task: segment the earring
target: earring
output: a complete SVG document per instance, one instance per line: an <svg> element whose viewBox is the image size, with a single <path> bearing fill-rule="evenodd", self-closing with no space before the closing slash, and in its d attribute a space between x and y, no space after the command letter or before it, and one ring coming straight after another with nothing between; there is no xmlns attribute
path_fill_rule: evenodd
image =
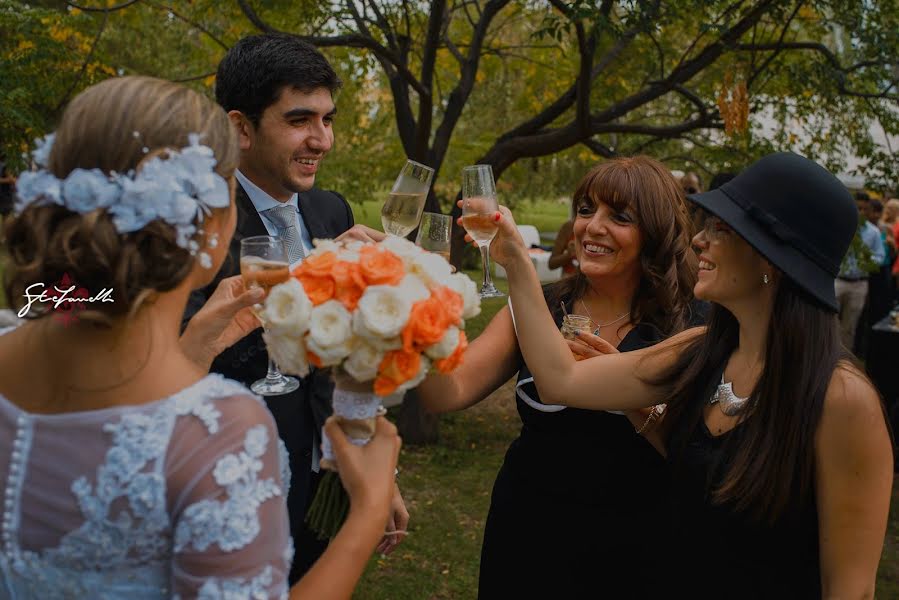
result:
<svg viewBox="0 0 899 600"><path fill-rule="evenodd" d="M762 280L764 285L767 285L769 282L769 278L767 274L763 274L763 276Z"/></svg>

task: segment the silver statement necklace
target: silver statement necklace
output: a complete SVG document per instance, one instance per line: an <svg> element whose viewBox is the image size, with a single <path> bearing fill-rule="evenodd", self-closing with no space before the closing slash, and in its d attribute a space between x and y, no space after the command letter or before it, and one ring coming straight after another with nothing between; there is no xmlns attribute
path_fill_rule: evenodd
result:
<svg viewBox="0 0 899 600"><path fill-rule="evenodd" d="M727 416L732 417L740 414L748 401L750 397L737 397L733 391L732 382L724 382L724 374L722 373L721 382L707 404L712 405L717 403L722 412Z"/></svg>
<svg viewBox="0 0 899 600"><path fill-rule="evenodd" d="M593 322L597 324L597 328L593 331L593 335L599 336L602 328L620 321L631 314L630 311L621 315L615 319L606 323L600 323L593 318L585 302L581 299L582 306L583 306L587 315L591 320Z"/></svg>

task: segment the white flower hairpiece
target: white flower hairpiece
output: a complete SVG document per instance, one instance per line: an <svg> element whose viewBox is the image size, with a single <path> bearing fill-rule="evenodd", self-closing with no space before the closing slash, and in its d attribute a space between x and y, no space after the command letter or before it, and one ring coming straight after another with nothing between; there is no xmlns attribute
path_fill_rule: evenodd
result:
<svg viewBox="0 0 899 600"><path fill-rule="evenodd" d="M16 212L20 213L28 207L55 204L82 215L104 207L110 215L117 230L122 234L137 231L159 218L175 227L177 244L197 255L198 244L192 240L198 225L215 208L226 208L231 201L227 181L214 171L216 160L211 149L200 144L198 134L189 134L189 145L181 150L167 152L166 157L155 156L146 161L139 172L130 171L126 174L111 173L107 175L99 169L75 169L62 181L45 169L56 134L49 134L38 142L32 156L39 169L23 173L18 177ZM207 268L211 267L211 258L204 252L199 252L200 264Z"/></svg>

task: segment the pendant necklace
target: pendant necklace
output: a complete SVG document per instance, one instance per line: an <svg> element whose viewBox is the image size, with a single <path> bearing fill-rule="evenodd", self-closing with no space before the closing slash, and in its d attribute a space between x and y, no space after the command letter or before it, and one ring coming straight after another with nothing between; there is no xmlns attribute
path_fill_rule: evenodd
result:
<svg viewBox="0 0 899 600"><path fill-rule="evenodd" d="M724 374L722 373L721 382L707 404L712 405L718 402L720 410L727 416L732 417L740 414L748 401L750 397L737 397L733 391L732 382L724 382Z"/></svg>
<svg viewBox="0 0 899 600"><path fill-rule="evenodd" d="M585 311L592 322L596 323L597 325L596 329L593 331L593 335L599 336L602 328L615 323L630 315L630 311L626 312L615 319L606 323L600 323L593 318L586 304L582 298L581 300L582 306L584 307Z"/></svg>

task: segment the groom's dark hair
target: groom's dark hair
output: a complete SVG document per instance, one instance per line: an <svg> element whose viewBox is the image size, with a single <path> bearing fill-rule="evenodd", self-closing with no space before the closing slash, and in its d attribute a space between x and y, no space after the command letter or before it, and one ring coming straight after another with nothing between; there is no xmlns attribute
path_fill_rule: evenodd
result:
<svg viewBox="0 0 899 600"><path fill-rule="evenodd" d="M320 88L327 88L332 94L342 85L339 77L323 55L313 46L293 35L281 33L267 33L244 37L227 52L217 68L215 90L216 100L226 111L239 110L257 127L265 109L277 102L284 88L292 88L306 93Z"/></svg>

